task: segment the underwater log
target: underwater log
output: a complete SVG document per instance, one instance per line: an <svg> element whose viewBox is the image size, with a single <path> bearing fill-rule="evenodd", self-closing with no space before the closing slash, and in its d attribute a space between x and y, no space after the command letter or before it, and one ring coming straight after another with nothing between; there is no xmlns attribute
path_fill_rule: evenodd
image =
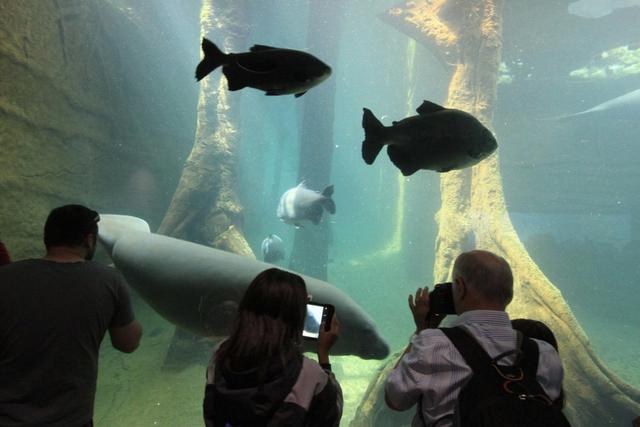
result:
<svg viewBox="0 0 640 427"><path fill-rule="evenodd" d="M333 130L335 107L336 77L326 81L321 89L307 93L302 99L303 105L303 114L300 132L300 147L298 171L298 182L305 181L308 188L320 190L330 184L334 145ZM311 0L309 7L308 42L309 51L319 55L322 60L330 64L336 62L338 57L342 17L345 6L342 0ZM331 232L329 220L325 215L323 222L317 226L314 225L296 230L290 261L290 269L323 280L327 279L328 252L331 241ZM331 30L327 32L327 23L331 23Z"/></svg>
<svg viewBox="0 0 640 427"><path fill-rule="evenodd" d="M221 73L214 73L200 82L201 86L198 105L196 134L193 148L187 159L178 185L170 205L159 228L159 233L210 246L238 254L255 257L241 230L242 208L235 189L237 147L240 141L237 125L240 95L229 93L226 89L226 81ZM201 35L219 43L224 52L237 52L245 49L248 27L246 17L246 5L244 1L224 0L204 0L201 11Z"/></svg>
<svg viewBox="0 0 640 427"><path fill-rule="evenodd" d="M240 99L240 94L230 94L226 89L226 80L221 73L214 73L200 82L195 141L192 150L187 159L171 203L159 228L158 233L250 257L256 258L241 230L242 208L235 189L236 175L236 154L240 139L236 123ZM219 42L223 52L244 51L248 31L245 2L236 0L204 0L200 11L201 38L206 37ZM163 369L180 369L193 360L192 354L200 352L201 346L196 338L176 327L175 332L164 361Z"/></svg>
<svg viewBox="0 0 640 427"><path fill-rule="evenodd" d="M565 374L564 387L567 399L565 412L573 425L591 425L595 419L599 425L627 425L640 411L640 391L626 383L608 369L595 353L585 333L558 289L554 286L531 258L514 229L505 202L497 152L471 169L441 174L441 207L436 217L438 228L434 274L434 283L446 281L450 276L453 262L462 249L463 243L471 233L475 237L476 247L492 251L504 257L510 264L514 273L514 299L508 308L511 318L523 317L543 321L553 330L559 343ZM457 52L457 59L450 82L446 107L468 111L490 128L496 97L496 84L501 53L503 0L435 0L431 2L409 2L390 11L391 15L407 17L399 29L406 32L407 23L415 27L418 40L438 52L436 56L444 57L444 52ZM376 426L396 417L384 404L384 380L398 359L393 356L380 371L365 395L358 409L357 419L350 426ZM415 411L404 412L407 426Z"/></svg>

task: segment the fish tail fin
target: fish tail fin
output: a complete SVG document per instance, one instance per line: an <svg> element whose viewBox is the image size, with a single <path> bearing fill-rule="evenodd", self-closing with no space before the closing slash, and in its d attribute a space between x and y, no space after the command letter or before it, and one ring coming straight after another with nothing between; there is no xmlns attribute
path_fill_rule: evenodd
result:
<svg viewBox="0 0 640 427"><path fill-rule="evenodd" d="M362 155L365 163L372 164L383 147L384 146L383 135L385 127L368 108L363 108L364 114L363 112L362 126L365 132L365 138L362 144Z"/></svg>
<svg viewBox="0 0 640 427"><path fill-rule="evenodd" d="M197 81L201 80L214 70L225 62L227 55L220 50L214 43L203 37L202 44L202 49L204 54L203 58L196 68L195 76Z"/></svg>
<svg viewBox="0 0 640 427"><path fill-rule="evenodd" d="M321 192L322 196L324 196L321 202L323 207L332 214L335 214L336 210L336 206L334 200L331 198L334 192L334 185L329 185Z"/></svg>

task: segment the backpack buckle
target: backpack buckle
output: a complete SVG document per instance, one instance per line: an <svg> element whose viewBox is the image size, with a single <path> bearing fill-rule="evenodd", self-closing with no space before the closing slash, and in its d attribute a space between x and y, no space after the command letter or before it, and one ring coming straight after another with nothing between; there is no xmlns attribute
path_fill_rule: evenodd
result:
<svg viewBox="0 0 640 427"><path fill-rule="evenodd" d="M546 405L551 406L554 404L548 396L541 394L531 394L520 384L514 381L507 380L503 384L503 389L509 394L514 395L520 400L536 400L540 401ZM512 389L510 385L515 382L515 385L520 387L521 390L517 391Z"/></svg>

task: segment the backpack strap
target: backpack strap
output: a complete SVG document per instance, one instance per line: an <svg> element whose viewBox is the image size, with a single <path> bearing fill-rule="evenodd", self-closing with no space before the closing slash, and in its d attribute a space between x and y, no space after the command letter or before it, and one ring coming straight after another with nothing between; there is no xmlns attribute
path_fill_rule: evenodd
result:
<svg viewBox="0 0 640 427"><path fill-rule="evenodd" d="M440 329L454 345L471 369L476 373L488 368L491 364L492 360L485 350L481 346L463 327L453 327L451 328L440 328Z"/></svg>
<svg viewBox="0 0 640 427"><path fill-rule="evenodd" d="M529 375L533 378L536 377L538 361L538 349L536 343L516 330L517 335L516 348L500 354L492 359L477 340L464 328L459 326L450 328L439 328L451 341L473 371L475 373L485 369L492 364L497 364L499 360L512 355L516 355L516 360L514 364L516 366L523 362L522 368L525 375ZM525 355L529 357L522 357Z"/></svg>
<svg viewBox="0 0 640 427"><path fill-rule="evenodd" d="M525 376L536 379L537 375L537 371L539 359L539 349L537 343L528 337L524 337L522 344L522 351L524 356L522 362L522 368L524 372Z"/></svg>

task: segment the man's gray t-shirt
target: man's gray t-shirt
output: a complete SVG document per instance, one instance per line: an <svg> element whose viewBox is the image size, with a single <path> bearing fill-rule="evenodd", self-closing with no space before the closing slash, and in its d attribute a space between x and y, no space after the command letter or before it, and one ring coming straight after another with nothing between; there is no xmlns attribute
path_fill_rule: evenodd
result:
<svg viewBox="0 0 640 427"><path fill-rule="evenodd" d="M134 320L129 294L124 279L117 271L94 262L59 263L42 259L31 259L10 264L0 268L0 426L34 426L39 425L72 427L82 425L92 419L97 376L98 354L100 344L108 328L126 326Z"/></svg>

